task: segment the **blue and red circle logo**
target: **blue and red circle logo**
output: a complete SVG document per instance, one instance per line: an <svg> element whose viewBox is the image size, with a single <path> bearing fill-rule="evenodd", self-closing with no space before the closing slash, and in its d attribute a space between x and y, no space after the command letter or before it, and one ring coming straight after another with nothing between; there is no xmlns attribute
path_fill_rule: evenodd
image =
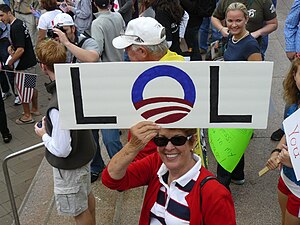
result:
<svg viewBox="0 0 300 225"><path fill-rule="evenodd" d="M167 124L176 122L187 116L193 107L195 102L196 96L196 92L194 84L190 77L182 70L176 67L168 65L159 65L146 70L138 77L133 85L132 92L132 101L134 106L136 110L138 110L143 118L152 120L157 123L162 124ZM166 78L170 78L178 82L182 88L179 92L183 92L183 96L182 98L175 96L155 96L144 99L143 95L147 85L150 81L161 78L163 77ZM151 94L151 90L147 90L149 94L149 91Z"/></svg>

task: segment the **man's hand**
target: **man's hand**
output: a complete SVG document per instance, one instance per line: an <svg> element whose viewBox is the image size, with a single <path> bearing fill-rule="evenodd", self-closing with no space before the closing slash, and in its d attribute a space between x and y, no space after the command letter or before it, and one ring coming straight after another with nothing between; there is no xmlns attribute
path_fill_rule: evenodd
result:
<svg viewBox="0 0 300 225"><path fill-rule="evenodd" d="M3 65L2 68L4 70L13 71L14 69L12 65Z"/></svg>
<svg viewBox="0 0 300 225"><path fill-rule="evenodd" d="M60 42L65 46L69 44L70 42L65 33L60 30L61 29L53 28L53 32L58 35L59 42Z"/></svg>
<svg viewBox="0 0 300 225"><path fill-rule="evenodd" d="M228 27L222 27L220 31L223 37L228 37L229 33Z"/></svg>
<svg viewBox="0 0 300 225"><path fill-rule="evenodd" d="M45 122L46 119L45 115L42 119L42 125L40 128L38 125L39 122L35 124L34 129L35 129L35 133L40 137L42 137L45 133L46 135Z"/></svg>
<svg viewBox="0 0 300 225"><path fill-rule="evenodd" d="M286 54L289 60L291 61L295 58L296 54L296 52L286 52Z"/></svg>

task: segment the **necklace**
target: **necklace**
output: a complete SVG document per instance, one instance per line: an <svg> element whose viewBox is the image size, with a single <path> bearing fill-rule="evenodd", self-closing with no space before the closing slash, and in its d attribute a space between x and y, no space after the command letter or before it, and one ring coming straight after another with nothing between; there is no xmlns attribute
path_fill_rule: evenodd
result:
<svg viewBox="0 0 300 225"><path fill-rule="evenodd" d="M247 30L246 32L242 37L237 40L234 40L234 37L232 37L232 43L235 44L236 44L241 40L246 37L249 33Z"/></svg>

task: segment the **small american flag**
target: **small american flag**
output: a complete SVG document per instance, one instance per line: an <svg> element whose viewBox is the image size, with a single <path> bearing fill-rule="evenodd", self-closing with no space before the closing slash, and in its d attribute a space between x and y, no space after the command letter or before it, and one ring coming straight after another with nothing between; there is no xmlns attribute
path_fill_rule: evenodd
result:
<svg viewBox="0 0 300 225"><path fill-rule="evenodd" d="M30 103L32 99L34 89L36 85L36 75L19 72L20 73L16 73L15 80L16 87L19 95L19 97L22 103Z"/></svg>

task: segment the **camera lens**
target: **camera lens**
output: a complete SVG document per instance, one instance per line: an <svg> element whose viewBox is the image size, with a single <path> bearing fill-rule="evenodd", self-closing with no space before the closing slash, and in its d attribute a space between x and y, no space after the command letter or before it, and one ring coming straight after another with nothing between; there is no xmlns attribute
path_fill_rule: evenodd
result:
<svg viewBox="0 0 300 225"><path fill-rule="evenodd" d="M54 31L52 29L48 29L47 32L47 37L52 38L58 37L58 35L54 33Z"/></svg>

